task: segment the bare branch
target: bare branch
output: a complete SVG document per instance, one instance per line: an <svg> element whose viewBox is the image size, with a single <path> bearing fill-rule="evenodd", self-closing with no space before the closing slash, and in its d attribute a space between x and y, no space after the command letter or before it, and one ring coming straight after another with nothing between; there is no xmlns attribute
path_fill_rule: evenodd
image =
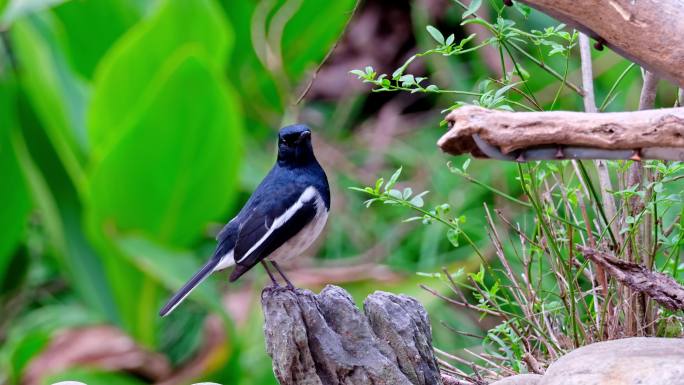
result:
<svg viewBox="0 0 684 385"><path fill-rule="evenodd" d="M684 47L681 43L681 36L684 36L684 9L679 1L644 1L622 0L601 1L589 0L521 0L521 1L578 29L598 40L599 45L606 45L623 56L639 64L650 71L679 85L684 88L684 72L681 65L684 61Z"/></svg>
<svg viewBox="0 0 684 385"><path fill-rule="evenodd" d="M643 83L639 103L639 110L643 110L650 109L654 108L656 95L657 91L657 87L659 79L656 75L648 71L644 71L643 76Z"/></svg>
<svg viewBox="0 0 684 385"><path fill-rule="evenodd" d="M645 158L662 154L667 150L660 146L667 145L671 156L675 156L674 160L684 160L684 108L675 108L629 112L601 113L588 113L561 111L539 112L512 112L486 109L474 106L465 106L451 112L446 118L451 129L439 139L438 145L443 151L455 155L470 153L479 157L488 157L476 143L476 136L505 155L512 156L512 151L539 146L577 146L586 149L611 150L603 155L617 154L608 159L626 159L634 149L643 149L642 156ZM624 153L615 153L620 149Z"/></svg>

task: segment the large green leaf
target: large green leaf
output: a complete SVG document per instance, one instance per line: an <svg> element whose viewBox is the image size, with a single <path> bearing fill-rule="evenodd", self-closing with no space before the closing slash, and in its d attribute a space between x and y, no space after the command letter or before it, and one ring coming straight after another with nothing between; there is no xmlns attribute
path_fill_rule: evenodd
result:
<svg viewBox="0 0 684 385"><path fill-rule="evenodd" d="M0 0L0 11L5 11L1 14L0 23L0 29L7 29L12 23L12 22L26 15L40 11L64 2L66 0Z"/></svg>
<svg viewBox="0 0 684 385"><path fill-rule="evenodd" d="M14 86L0 80L0 174L3 180L0 190L0 202L6 203L0 213L0 264L0 281L4 281L12 258L17 247L23 236L28 215L31 209L31 201L28 189L20 168L12 142L11 136L16 127L14 91Z"/></svg>
<svg viewBox="0 0 684 385"><path fill-rule="evenodd" d="M24 98L20 98L18 108L22 134L14 137L14 145L19 163L27 180L41 227L47 239L50 251L49 255L54 255L60 268L60 272L77 294L92 308L107 316L113 322L117 320L112 298L105 277L101 261L84 235L82 223L82 204L75 188L46 134Z"/></svg>
<svg viewBox="0 0 684 385"><path fill-rule="evenodd" d="M197 264L192 255L186 252L181 252L167 248L140 237L132 236L121 237L116 242L121 250L140 270L157 279L160 284L170 291L177 291L189 278L191 273L199 270L201 266ZM220 294L214 285L207 281L194 290L190 299L199 301L207 307L221 313L222 307L219 300ZM151 311L158 310L156 306Z"/></svg>
<svg viewBox="0 0 684 385"><path fill-rule="evenodd" d="M186 246L196 241L209 221L221 219L234 195L236 174L240 160L240 149L242 125L240 112L231 92L221 84L221 79L195 50L191 49L172 57L162 73L168 76L154 95L144 102L140 113L131 120L131 124L121 130L121 138L103 151L102 159L95 161L92 171L90 209L94 211L100 224L124 230L141 231L162 244Z"/></svg>
<svg viewBox="0 0 684 385"><path fill-rule="evenodd" d="M88 116L88 128L94 148L100 148L113 138L117 138L120 130L130 116L136 114L136 108L147 96L152 81L162 68L169 57L179 50L185 49L189 46L194 47L205 58L205 62L216 70L220 69L227 57L232 36L221 11L211 0L181 1L164 1L152 18L138 24L122 37L101 61L96 70L95 79L95 88Z"/></svg>
<svg viewBox="0 0 684 385"><path fill-rule="evenodd" d="M250 127L269 127L261 132L270 134L272 127L267 126L279 124L285 101L281 100L274 77L265 67L256 54L255 49L264 49L263 41L253 41L252 35L253 25L263 18L254 18L254 12L264 12L257 7L261 2L222 0L221 2L234 30L235 38L234 49L229 61L227 70L243 100L248 100L250 103L244 103L245 112L250 120Z"/></svg>
<svg viewBox="0 0 684 385"><path fill-rule="evenodd" d="M11 33L14 48L20 68L20 82L61 160L75 184L80 188L83 181L83 154L87 146L85 128L85 109L87 98L87 90L84 83L74 76L62 51L60 30L51 14L45 13L20 19L13 26Z"/></svg>
<svg viewBox="0 0 684 385"><path fill-rule="evenodd" d="M139 19L141 11L139 5L135 4L133 0L80 0L78 1L68 1L54 8L53 12L62 23L66 40L66 48L74 68L83 76L87 78L92 78L96 65L118 38L122 35Z"/></svg>
<svg viewBox="0 0 684 385"><path fill-rule="evenodd" d="M349 19L355 6L356 0L350 0L328 1L323 4L317 0L288 0L282 8L300 3L297 11L287 23L283 32L282 41L282 59L287 73L295 83L299 82L307 69L311 69L321 62L340 36Z"/></svg>

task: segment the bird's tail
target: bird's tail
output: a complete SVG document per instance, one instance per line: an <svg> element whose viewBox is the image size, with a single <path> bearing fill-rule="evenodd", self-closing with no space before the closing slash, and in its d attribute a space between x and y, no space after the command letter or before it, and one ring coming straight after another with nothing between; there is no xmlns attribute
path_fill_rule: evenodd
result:
<svg viewBox="0 0 684 385"><path fill-rule="evenodd" d="M162 318L173 311L191 292L197 286L212 273L219 262L220 259L212 258L197 272L192 277L180 290L176 292L162 308L159 313Z"/></svg>

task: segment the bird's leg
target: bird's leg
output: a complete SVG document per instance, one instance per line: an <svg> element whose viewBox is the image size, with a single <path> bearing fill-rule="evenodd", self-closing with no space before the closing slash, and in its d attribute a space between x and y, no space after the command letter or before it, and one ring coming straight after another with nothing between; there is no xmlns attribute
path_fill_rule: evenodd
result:
<svg viewBox="0 0 684 385"><path fill-rule="evenodd" d="M287 283L287 288L294 291L295 287L286 276L275 261L271 261L271 263L273 266Z"/></svg>
<svg viewBox="0 0 684 385"><path fill-rule="evenodd" d="M270 270L264 260L261 261L261 262L266 271L270 278L272 282L274 287L280 287L280 286Z"/></svg>

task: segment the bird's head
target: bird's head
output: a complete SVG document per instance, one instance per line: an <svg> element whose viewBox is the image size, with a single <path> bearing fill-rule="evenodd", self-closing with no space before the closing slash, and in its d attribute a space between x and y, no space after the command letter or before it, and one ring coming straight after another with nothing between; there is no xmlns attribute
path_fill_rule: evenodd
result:
<svg viewBox="0 0 684 385"><path fill-rule="evenodd" d="M311 141L311 130L305 125L298 124L281 128L279 132L278 151L278 162L285 165L292 165L305 164L315 159L313 153Z"/></svg>

